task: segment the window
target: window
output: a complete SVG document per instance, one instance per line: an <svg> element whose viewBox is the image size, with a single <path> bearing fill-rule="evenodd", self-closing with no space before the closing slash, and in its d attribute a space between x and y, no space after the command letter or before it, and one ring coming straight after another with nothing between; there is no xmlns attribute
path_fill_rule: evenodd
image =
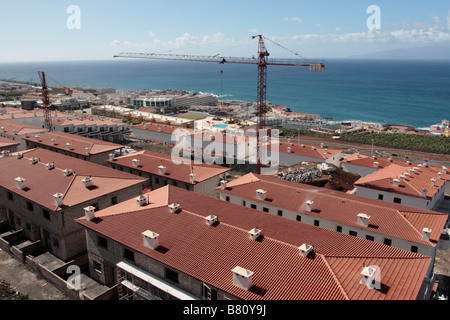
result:
<svg viewBox="0 0 450 320"><path fill-rule="evenodd" d="M28 211L33 211L33 204L31 202L27 201L26 203L26 207Z"/></svg>
<svg viewBox="0 0 450 320"><path fill-rule="evenodd" d="M230 197L228 196L226 196L226 201L229 202L230 202Z"/></svg>
<svg viewBox="0 0 450 320"><path fill-rule="evenodd" d="M336 229L337 232L342 232L342 226L337 226Z"/></svg>
<svg viewBox="0 0 450 320"><path fill-rule="evenodd" d="M251 208L253 209L257 209L257 206L255 204L251 204Z"/></svg>
<svg viewBox="0 0 450 320"><path fill-rule="evenodd" d="M131 261L132 262L134 262L134 252L126 248L124 248L124 258Z"/></svg>
<svg viewBox="0 0 450 320"><path fill-rule="evenodd" d="M385 238L384 240L384 244L387 245L391 246L392 244L392 240L390 239Z"/></svg>
<svg viewBox="0 0 450 320"><path fill-rule="evenodd" d="M94 270L101 273L102 272L101 268L101 264L99 262L95 261L93 261L93 266Z"/></svg>
<svg viewBox="0 0 450 320"><path fill-rule="evenodd" d="M416 246L411 246L411 251L415 253L419 252L418 251L418 247Z"/></svg>
<svg viewBox="0 0 450 320"><path fill-rule="evenodd" d="M320 222L319 224L319 220L314 220L314 224L315 226L319 226Z"/></svg>
<svg viewBox="0 0 450 320"><path fill-rule="evenodd" d="M44 218L48 220L50 220L50 212L48 210L44 209L42 210L43 216Z"/></svg>
<svg viewBox="0 0 450 320"><path fill-rule="evenodd" d="M155 178L155 183L158 184L160 183L159 178Z"/></svg>
<svg viewBox="0 0 450 320"><path fill-rule="evenodd" d="M7 194L8 200L13 201L14 200L13 195L11 192L7 192Z"/></svg>
<svg viewBox="0 0 450 320"><path fill-rule="evenodd" d="M178 278L178 273L170 269L166 268L165 269L165 275L166 279L178 284L179 283Z"/></svg>
<svg viewBox="0 0 450 320"><path fill-rule="evenodd" d="M296 221L301 221L302 220L300 215L297 215L296 217Z"/></svg>
<svg viewBox="0 0 450 320"><path fill-rule="evenodd" d="M244 199L242 202L242 206L246 206L246 201Z"/></svg>
<svg viewBox="0 0 450 320"><path fill-rule="evenodd" d="M263 207L263 211L265 212L269 212L269 209L265 207Z"/></svg>
<svg viewBox="0 0 450 320"><path fill-rule="evenodd" d="M401 204L401 199L396 197L394 197L393 202L396 203Z"/></svg>
<svg viewBox="0 0 450 320"><path fill-rule="evenodd" d="M111 203L112 205L116 205L118 202L117 196L113 196L111 199Z"/></svg>
<svg viewBox="0 0 450 320"><path fill-rule="evenodd" d="M369 235L366 235L366 239L372 241L374 241L374 237Z"/></svg>
<svg viewBox="0 0 450 320"><path fill-rule="evenodd" d="M106 238L99 236L98 239L98 246L102 247L104 249L108 249L108 243Z"/></svg>
<svg viewBox="0 0 450 320"><path fill-rule="evenodd" d="M58 239L54 238L53 241L53 245L55 248L59 248L59 243Z"/></svg>
<svg viewBox="0 0 450 320"><path fill-rule="evenodd" d="M278 210L277 213L278 216L282 216L283 214L282 210Z"/></svg>
<svg viewBox="0 0 450 320"><path fill-rule="evenodd" d="M383 200L383 195L381 194L379 194L378 197L379 200Z"/></svg>
<svg viewBox="0 0 450 320"><path fill-rule="evenodd" d="M357 236L357 232L349 230L351 231L348 232L350 233L348 234L356 237Z"/></svg>

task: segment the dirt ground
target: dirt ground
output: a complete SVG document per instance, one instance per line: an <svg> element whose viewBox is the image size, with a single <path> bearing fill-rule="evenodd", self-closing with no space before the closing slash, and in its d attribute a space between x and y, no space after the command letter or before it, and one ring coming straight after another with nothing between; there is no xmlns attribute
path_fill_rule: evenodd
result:
<svg viewBox="0 0 450 320"><path fill-rule="evenodd" d="M27 269L27 267L23 264L4 251L0 250L0 300L18 300L22 299L29 300L72 300L46 280Z"/></svg>

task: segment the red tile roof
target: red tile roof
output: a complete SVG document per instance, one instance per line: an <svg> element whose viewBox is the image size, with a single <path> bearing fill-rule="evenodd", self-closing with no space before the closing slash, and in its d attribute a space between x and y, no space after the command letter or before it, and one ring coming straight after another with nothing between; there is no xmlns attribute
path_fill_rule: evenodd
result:
<svg viewBox="0 0 450 320"><path fill-rule="evenodd" d="M15 153L7 157L0 158L0 186L22 196L51 210L55 211L62 210L55 205L53 195L57 193L64 194L64 206L73 206L134 185L143 183L146 179L137 176L122 172L100 165L78 159L42 149L31 149L21 152L24 156L20 159L17 158ZM90 188L85 188L81 180L86 177L92 177L94 187ZM15 180L18 176L25 179L26 189L22 190L17 187ZM64 169L71 169L74 174L67 176L63 173ZM48 170L46 165L52 161L54 164L54 169ZM31 165L30 158L38 159L37 163Z"/></svg>
<svg viewBox="0 0 450 320"><path fill-rule="evenodd" d="M163 176L166 178L191 184L196 184L191 182L190 178L190 174L193 173L196 175L196 181L200 182L219 175L232 169L217 165L202 163L200 164L195 161L186 159L180 159L180 161L190 161L191 165L183 163L177 164L175 163L170 155L145 150L139 152L115 158L113 161L107 160L110 164L115 164L159 176ZM166 167L166 173L162 175L157 167L162 166ZM139 160L139 167L134 167L132 162L135 159Z"/></svg>
<svg viewBox="0 0 450 320"><path fill-rule="evenodd" d="M431 246L436 246L449 214L425 210L355 195L348 194L323 188L315 187L299 183L282 180L272 177L252 173L228 183L226 189L217 188L218 191L262 203L266 203L276 207L297 211L313 216L358 228ZM366 227L357 224L357 216L360 212L370 216L370 225ZM423 241L422 236L422 230L425 226L433 230L429 241ZM305 212L305 206L307 200L314 200L314 208L318 211ZM256 192L259 188L266 191L266 200L256 199Z"/></svg>
<svg viewBox="0 0 450 320"><path fill-rule="evenodd" d="M326 151L326 158L328 159L336 155L343 150L337 149L325 148L311 145L283 142L279 142L278 148L280 153L287 153L296 155L301 156L315 158L323 160ZM267 143L267 149L270 150L272 149L272 145ZM288 148L290 148L290 153L288 149Z"/></svg>
<svg viewBox="0 0 450 320"><path fill-rule="evenodd" d="M376 189L403 195L426 199L434 196L450 177L449 173L445 174L435 166L428 166L426 167L419 164L418 166L401 166L393 164L383 169L379 170L359 179L355 182L355 186L359 186L369 188ZM399 180L399 187L395 187L393 183L394 178ZM422 189L428 189L425 198L422 193ZM431 179L435 179L435 183L432 187ZM437 177L440 171L442 174L442 178ZM415 167L416 171L412 171Z"/></svg>
<svg viewBox="0 0 450 320"><path fill-rule="evenodd" d="M378 162L378 170L389 166L392 164L405 167L410 166L412 162L410 161L401 160L389 158L372 156L361 154L355 153L348 156L345 163L349 163L354 165L367 167L376 168L373 163Z"/></svg>
<svg viewBox="0 0 450 320"><path fill-rule="evenodd" d="M0 137L0 148L4 148L12 146L19 145L20 143L15 140L9 139L8 138ZM1 131L0 133L1 135Z"/></svg>
<svg viewBox="0 0 450 320"><path fill-rule="evenodd" d="M16 134L19 135L30 135L34 134L48 131L47 129L41 128L34 126L17 122L13 121L5 120L0 120L0 134L15 135L14 130L16 130Z"/></svg>
<svg viewBox="0 0 450 320"><path fill-rule="evenodd" d="M146 123L134 125L131 127L138 129L156 132L159 132L172 135L173 132L178 129L186 130L190 133L194 131L191 129L178 126L169 125L158 123L153 123L149 122L147 123Z"/></svg>
<svg viewBox="0 0 450 320"><path fill-rule="evenodd" d="M76 220L82 225L147 256L239 298L249 300L312 300L377 299L416 299L431 259L411 252L275 216L170 186L166 186L148 194L151 206L138 207L134 199L128 200L128 206L121 204L98 212L99 217L91 221L81 218ZM381 267L382 285L390 290L371 290L359 282L363 262L367 265L377 264ZM253 285L248 291L233 285L231 270L238 265L253 272ZM143 245L142 234L146 229L160 234L159 245L164 250L151 250ZM306 258L300 255L298 247L304 243L314 245L315 253ZM257 226L262 232L262 237L256 241L249 239L248 231ZM216 227L205 224L205 217L211 214L218 215L220 222ZM170 213L167 205L175 202L181 204L181 211L176 214ZM162 193L166 194L163 201L159 200Z"/></svg>
<svg viewBox="0 0 450 320"><path fill-rule="evenodd" d="M124 146L118 144L91 138L80 136L73 134L66 133L60 132L48 132L46 133L38 134L39 138L39 142L36 138L36 135L28 138L22 138L25 140L36 143L43 146L49 146L53 148L69 151L76 154L87 156L86 148L89 148L89 152L93 155L98 154L109 152L119 149L123 148ZM69 150L65 144L70 143L71 149ZM54 145L52 141L54 139L55 143Z"/></svg>

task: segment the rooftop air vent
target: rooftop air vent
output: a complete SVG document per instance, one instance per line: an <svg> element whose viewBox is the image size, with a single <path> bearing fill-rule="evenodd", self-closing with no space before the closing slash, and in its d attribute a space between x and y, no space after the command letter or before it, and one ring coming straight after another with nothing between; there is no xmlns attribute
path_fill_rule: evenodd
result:
<svg viewBox="0 0 450 320"><path fill-rule="evenodd" d="M233 285L234 285L245 290L249 290L252 286L252 277L254 273L254 272L251 271L246 269L239 266L237 266L232 270L233 276Z"/></svg>
<svg viewBox="0 0 450 320"><path fill-rule="evenodd" d="M169 207L171 213L177 213L181 208L180 204L176 203L173 203L167 206Z"/></svg>
<svg viewBox="0 0 450 320"><path fill-rule="evenodd" d="M194 173L192 173L189 175L191 183L195 183L196 181L196 174Z"/></svg>
<svg viewBox="0 0 450 320"><path fill-rule="evenodd" d="M437 179L433 178L429 181L431 181L431 186L435 186L436 180Z"/></svg>
<svg viewBox="0 0 450 320"><path fill-rule="evenodd" d="M392 181L394 186L397 187L399 187L399 180L397 179L393 179Z"/></svg>
<svg viewBox="0 0 450 320"><path fill-rule="evenodd" d="M66 143L66 147L68 150L72 150L72 145L70 143Z"/></svg>
<svg viewBox="0 0 450 320"><path fill-rule="evenodd" d="M266 191L261 189L257 189L259 190L256 190L256 198L261 200L265 200L266 196Z"/></svg>
<svg viewBox="0 0 450 320"><path fill-rule="evenodd" d="M367 267L363 266L363 268L360 274L361 276L360 284L364 284L368 286L370 288L381 288L380 281L380 273L379 269L375 266L369 266Z"/></svg>
<svg viewBox="0 0 450 320"><path fill-rule="evenodd" d="M379 162L375 161L373 164L375 168L378 168L379 166Z"/></svg>
<svg viewBox="0 0 450 320"><path fill-rule="evenodd" d="M34 157L33 156L30 160L31 165L32 164L36 164L38 161L38 159Z"/></svg>
<svg viewBox="0 0 450 320"><path fill-rule="evenodd" d="M57 193L53 195L55 203L56 206L58 207L62 207L63 205L63 199L64 195L60 193Z"/></svg>
<svg viewBox="0 0 450 320"><path fill-rule="evenodd" d="M13 134L16 135L17 135L17 130L15 129L13 129Z"/></svg>
<svg viewBox="0 0 450 320"><path fill-rule="evenodd" d="M10 156L10 150L3 150L1 153L3 157L7 157Z"/></svg>
<svg viewBox="0 0 450 320"><path fill-rule="evenodd" d="M227 187L227 181L225 180L221 180L220 183L221 189L226 189Z"/></svg>
<svg viewBox="0 0 450 320"><path fill-rule="evenodd" d="M70 176L72 174L72 170L67 168L64 170L64 171L65 176Z"/></svg>
<svg viewBox="0 0 450 320"><path fill-rule="evenodd" d="M41 140L40 141L40 136L38 135L35 136L36 141L40 142Z"/></svg>
<svg viewBox="0 0 450 320"><path fill-rule="evenodd" d="M367 227L369 226L370 216L364 213L359 213L357 216L357 224L361 226Z"/></svg>
<svg viewBox="0 0 450 320"><path fill-rule="evenodd" d="M85 187L87 188L92 186L93 185L92 178L90 177L84 177L86 178L82 179L82 182L84 186Z"/></svg>
<svg viewBox="0 0 450 320"><path fill-rule="evenodd" d="M147 203L147 197L143 195L141 195L136 198L136 202L137 206L142 207L140 206L145 206Z"/></svg>
<svg viewBox="0 0 450 320"><path fill-rule="evenodd" d="M311 245L306 244L304 243L299 247L299 251L300 253L303 257L307 257L314 249L315 248Z"/></svg>
<svg viewBox="0 0 450 320"><path fill-rule="evenodd" d="M261 230L256 227L252 229L247 233L249 234L249 238L252 240L257 240L261 234Z"/></svg>
<svg viewBox="0 0 450 320"><path fill-rule="evenodd" d="M207 225L211 226L215 223L218 222L218 216L214 215L210 215L205 218L205 220Z"/></svg>
<svg viewBox="0 0 450 320"><path fill-rule="evenodd" d="M90 221L94 219L95 217L95 207L91 206L87 206L89 207L85 207L84 210L86 219Z"/></svg>
<svg viewBox="0 0 450 320"><path fill-rule="evenodd" d="M85 149L87 155L90 155L90 149L91 148L87 147Z"/></svg>
<svg viewBox="0 0 450 320"><path fill-rule="evenodd" d="M308 200L304 203L306 204L306 211L311 212L313 209L314 201L310 200Z"/></svg>
<svg viewBox="0 0 450 320"><path fill-rule="evenodd" d="M149 230L147 230L142 233L143 237L143 242L144 246L145 246L153 250L154 250L159 247L159 234L156 233Z"/></svg>
<svg viewBox="0 0 450 320"><path fill-rule="evenodd" d="M165 173L166 175L166 167L161 165L159 166L158 167L158 171L159 173L164 175Z"/></svg>
<svg viewBox="0 0 450 320"><path fill-rule="evenodd" d="M442 171L444 174L448 174L447 173L448 168L446 166L442 166Z"/></svg>
<svg viewBox="0 0 450 320"><path fill-rule="evenodd" d="M25 183L25 179L21 177L17 177L16 179L15 177L16 185L19 189L24 190L26 187Z"/></svg>
<svg viewBox="0 0 450 320"><path fill-rule="evenodd" d="M438 179L443 179L443 175L442 172L438 172Z"/></svg>
<svg viewBox="0 0 450 320"><path fill-rule="evenodd" d="M432 230L428 228L423 228L422 230L423 240L425 241L429 241L430 239L431 232Z"/></svg>
<svg viewBox="0 0 450 320"><path fill-rule="evenodd" d="M115 156L112 152L110 155L109 153L109 159L110 161L114 161L115 160Z"/></svg>
<svg viewBox="0 0 450 320"><path fill-rule="evenodd" d="M291 153L291 147L287 147L287 152L290 153Z"/></svg>
<svg viewBox="0 0 450 320"><path fill-rule="evenodd" d="M50 162L46 164L47 169L50 170L54 169L54 167L55 167L53 162Z"/></svg>
<svg viewBox="0 0 450 320"><path fill-rule="evenodd" d="M135 167L139 167L139 159L132 159L132 166Z"/></svg>
<svg viewBox="0 0 450 320"><path fill-rule="evenodd" d="M23 153L19 152L16 154L16 158L18 159L22 159L23 157Z"/></svg>
<svg viewBox="0 0 450 320"><path fill-rule="evenodd" d="M56 145L56 139L51 139L52 144L55 145Z"/></svg>

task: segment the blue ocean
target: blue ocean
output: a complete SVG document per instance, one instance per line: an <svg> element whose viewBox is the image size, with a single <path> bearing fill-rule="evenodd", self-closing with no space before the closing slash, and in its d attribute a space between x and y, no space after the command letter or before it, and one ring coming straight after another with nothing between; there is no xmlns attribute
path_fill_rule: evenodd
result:
<svg viewBox="0 0 450 320"><path fill-rule="evenodd" d="M268 66L268 76L267 99L271 103L290 107L292 111L316 114L338 121L360 120L365 122L384 123L395 123L424 128L450 118L450 61L404 61L332 59L325 61L326 67L325 72L310 72L308 67ZM45 71L51 86L68 86L81 85L99 88L110 87L122 90L163 89L175 89L221 95L226 99L256 101L257 91L257 65L224 64L177 61L114 59L107 61L41 62L17 63L0 63L0 78L39 82L37 71Z"/></svg>

